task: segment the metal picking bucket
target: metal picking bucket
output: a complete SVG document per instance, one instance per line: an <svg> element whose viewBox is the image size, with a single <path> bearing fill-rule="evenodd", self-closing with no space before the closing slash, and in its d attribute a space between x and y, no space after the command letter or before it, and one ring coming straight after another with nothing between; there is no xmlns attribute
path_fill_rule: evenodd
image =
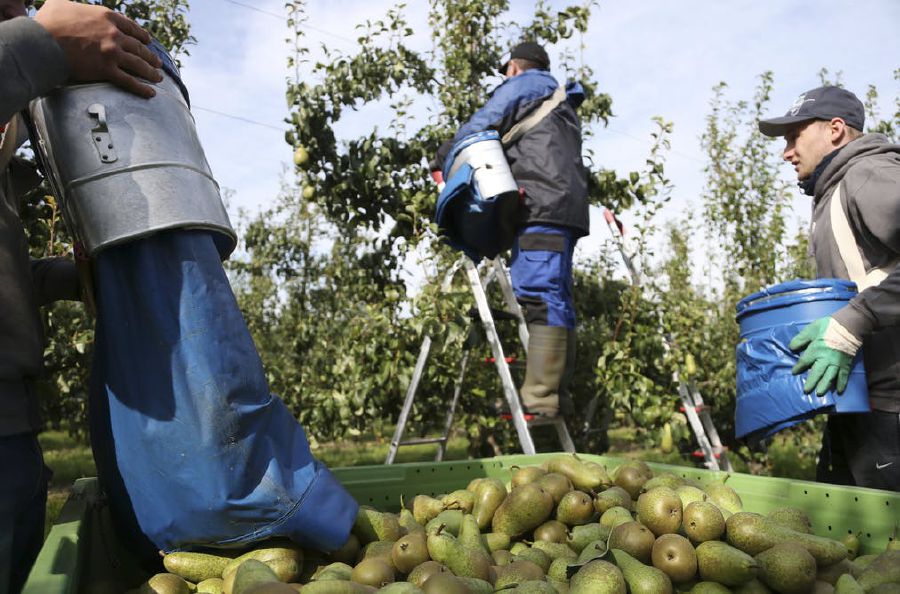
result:
<svg viewBox="0 0 900 594"><path fill-rule="evenodd" d="M463 164L469 164L474 170L474 179L481 197L489 198L508 193L518 193L518 186L513 177L497 132L492 130L473 134L463 139L454 146L447 159L449 166L449 172L445 172L444 179L449 181Z"/></svg>
<svg viewBox="0 0 900 594"><path fill-rule="evenodd" d="M220 254L224 259L236 246L236 237L197 135L194 122L175 71L166 69L161 82L154 85L157 95L150 99L143 99L107 83L81 84L63 87L33 101L29 112L34 123L35 145L62 207L63 215L71 231L91 255L105 248L165 230L179 228L207 229L213 231Z"/></svg>

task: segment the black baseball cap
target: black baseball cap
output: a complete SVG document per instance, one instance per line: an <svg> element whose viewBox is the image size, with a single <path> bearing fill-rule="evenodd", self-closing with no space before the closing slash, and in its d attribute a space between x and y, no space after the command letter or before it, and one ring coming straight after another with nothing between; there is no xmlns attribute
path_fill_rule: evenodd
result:
<svg viewBox="0 0 900 594"><path fill-rule="evenodd" d="M761 133L771 137L783 137L795 124L812 120L830 120L837 117L843 119L847 125L859 131L863 130L865 116L863 104L853 93L842 88L834 86L824 86L803 93L796 99L786 114L782 117L760 120L758 126Z"/></svg>
<svg viewBox="0 0 900 594"><path fill-rule="evenodd" d="M501 74L505 74L506 69L510 60L517 58L528 60L537 64L541 70L549 70L550 65L550 61L547 53L542 46L535 42L527 41L517 45L502 59L498 69Z"/></svg>

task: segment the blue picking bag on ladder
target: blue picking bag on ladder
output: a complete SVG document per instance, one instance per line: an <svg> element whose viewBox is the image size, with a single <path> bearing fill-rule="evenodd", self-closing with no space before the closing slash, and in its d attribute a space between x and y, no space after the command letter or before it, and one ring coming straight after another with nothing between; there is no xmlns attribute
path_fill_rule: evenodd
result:
<svg viewBox="0 0 900 594"><path fill-rule="evenodd" d="M304 430L278 396L270 394L262 364L226 276L211 232L175 229L102 251L96 257L95 278L98 312L90 397L92 442L100 478L109 496L109 505L120 529L139 539L146 537L155 549L170 551L204 546L237 547L274 536L286 536L303 545L329 551L344 545L357 513L357 503L311 453Z"/></svg>

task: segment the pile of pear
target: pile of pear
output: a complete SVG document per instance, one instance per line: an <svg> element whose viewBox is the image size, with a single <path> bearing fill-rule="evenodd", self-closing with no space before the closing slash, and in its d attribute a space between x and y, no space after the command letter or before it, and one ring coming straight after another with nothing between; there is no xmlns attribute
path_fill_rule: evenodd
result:
<svg viewBox="0 0 900 594"><path fill-rule="evenodd" d="M350 537L342 548L329 554L302 549L286 541L268 541L249 551L224 557L207 553L171 553L163 559L168 573L156 575L138 590L141 594L372 594L489 594L500 591L518 594L661 594L688 592L696 594L739 593L900 593L900 547L894 538L883 553L858 556L859 540L853 534L841 541L813 535L809 519L800 508L780 507L764 515L744 510L739 494L723 481L701 483L668 473L655 474L644 462L630 461L618 466L610 476L604 466L566 454L548 458L542 466L514 467L509 483L493 478L476 478L465 488L438 496L418 495L397 514L361 507Z"/></svg>

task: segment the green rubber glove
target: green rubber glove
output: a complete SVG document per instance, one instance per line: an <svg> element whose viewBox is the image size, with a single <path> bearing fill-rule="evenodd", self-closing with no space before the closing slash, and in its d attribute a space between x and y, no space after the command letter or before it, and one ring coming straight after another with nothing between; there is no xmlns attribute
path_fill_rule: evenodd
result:
<svg viewBox="0 0 900 594"><path fill-rule="evenodd" d="M843 393L847 386L853 357L862 342L831 317L827 316L807 325L790 341L789 348L795 351L805 348L798 361L791 370L794 375L810 370L802 390L808 394L815 389L817 395L822 396L835 385L838 393Z"/></svg>

